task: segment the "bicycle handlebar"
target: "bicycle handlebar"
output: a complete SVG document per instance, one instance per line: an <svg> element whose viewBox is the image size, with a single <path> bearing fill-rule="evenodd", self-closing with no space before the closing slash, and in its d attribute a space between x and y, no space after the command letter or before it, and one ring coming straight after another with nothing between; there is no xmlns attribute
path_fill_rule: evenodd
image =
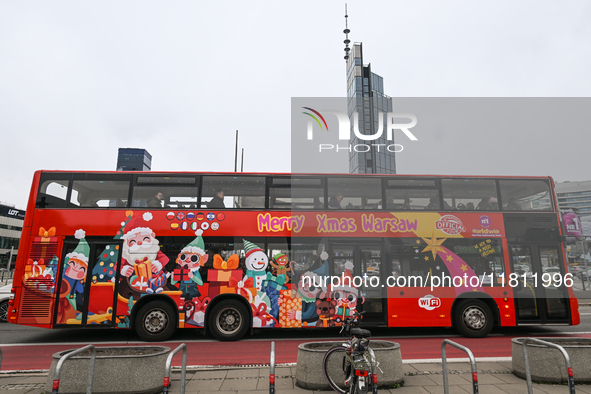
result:
<svg viewBox="0 0 591 394"><path fill-rule="evenodd" d="M350 334L350 330L354 323L356 322L357 318L362 317L362 315L366 312L362 311L357 311L355 312L354 312L353 316L345 318L343 322L343 325L340 331L341 334L344 330L345 331L345 335L349 336Z"/></svg>

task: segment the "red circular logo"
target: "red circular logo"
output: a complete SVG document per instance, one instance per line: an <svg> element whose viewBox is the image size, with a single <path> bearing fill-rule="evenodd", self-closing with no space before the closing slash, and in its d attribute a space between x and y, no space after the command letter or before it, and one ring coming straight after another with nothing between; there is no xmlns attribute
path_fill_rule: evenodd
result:
<svg viewBox="0 0 591 394"><path fill-rule="evenodd" d="M461 220L457 217L453 215L444 215L435 223L436 229L440 230L449 235L456 235L464 231L465 233L466 229Z"/></svg>

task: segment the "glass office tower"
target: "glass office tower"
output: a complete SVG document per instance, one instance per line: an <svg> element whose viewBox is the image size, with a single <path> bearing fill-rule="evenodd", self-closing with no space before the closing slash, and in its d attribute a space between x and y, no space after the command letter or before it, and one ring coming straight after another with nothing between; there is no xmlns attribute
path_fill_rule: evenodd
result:
<svg viewBox="0 0 591 394"><path fill-rule="evenodd" d="M386 114L392 111L392 102L390 97L384 94L383 78L371 71L371 64L363 65L362 43L354 43L347 60L347 81L348 113L351 126L352 146L359 144L383 144L378 151L376 147L372 147L371 151L365 152L352 150L349 155L349 173L369 173L396 174L395 156L394 152L388 152L385 147L395 142L386 140ZM358 130L365 135L374 135L378 129L378 113L382 111L383 132L382 137L373 141L365 141L357 139L353 131L354 113L358 112Z"/></svg>
<svg viewBox="0 0 591 394"><path fill-rule="evenodd" d="M135 148L119 148L118 153L117 167L117 171L151 171L151 163L152 157L147 150L143 149Z"/></svg>

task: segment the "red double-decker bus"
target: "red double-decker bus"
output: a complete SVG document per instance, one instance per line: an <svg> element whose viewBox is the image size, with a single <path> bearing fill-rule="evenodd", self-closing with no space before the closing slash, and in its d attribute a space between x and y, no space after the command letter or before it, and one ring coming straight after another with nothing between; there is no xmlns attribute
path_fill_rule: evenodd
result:
<svg viewBox="0 0 591 394"><path fill-rule="evenodd" d="M362 324L395 327L454 327L465 336L485 337L493 327L532 324L579 324L578 304L570 287L573 279L566 269L562 231L550 177L489 177L313 174L89 172L37 171L34 176L22 234L13 285L14 298L7 314L10 323L51 328L94 325L104 327L135 329L143 340L164 340L182 327L203 327L222 340L238 340L252 328L335 327L356 310L365 311Z"/></svg>

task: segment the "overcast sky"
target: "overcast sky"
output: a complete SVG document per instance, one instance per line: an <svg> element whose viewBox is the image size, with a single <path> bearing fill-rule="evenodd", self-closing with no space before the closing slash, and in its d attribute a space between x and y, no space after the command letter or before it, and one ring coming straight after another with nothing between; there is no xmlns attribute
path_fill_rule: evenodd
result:
<svg viewBox="0 0 591 394"><path fill-rule="evenodd" d="M233 171L235 130L240 129L240 147L245 147L245 171L290 172L290 97L338 97L346 94L343 52L344 1L261 2L257 1L182 2L126 1L79 2L0 1L0 128L1 134L0 201L25 208L33 173L37 169L90 170L115 170L118 147L145 147L153 156L153 171ZM591 90L591 3L584 1L387 1L349 1L350 40L363 43L365 61L372 64L372 70L384 77L385 93L397 97L589 97ZM543 135L527 129L523 157L470 163L470 174L552 175L558 181L591 179L587 152L591 138L589 123L576 130L557 130L555 134ZM396 158L399 173L462 174L463 151L473 151L482 140L475 131L470 137L448 134L446 140L455 142L456 151L444 160L412 162L403 156ZM412 148L420 155L420 141Z"/></svg>

